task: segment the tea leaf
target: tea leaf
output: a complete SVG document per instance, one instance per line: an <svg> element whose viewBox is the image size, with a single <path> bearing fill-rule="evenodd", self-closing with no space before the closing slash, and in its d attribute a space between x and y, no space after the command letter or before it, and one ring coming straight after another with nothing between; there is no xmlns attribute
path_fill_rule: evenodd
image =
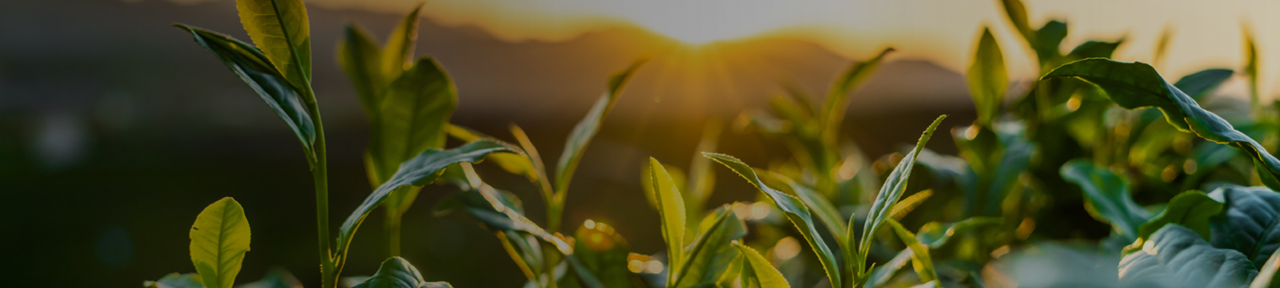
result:
<svg viewBox="0 0 1280 288"><path fill-rule="evenodd" d="M1045 24L1039 29L1036 32L1035 42L1031 43L1032 48L1033 48L1042 67L1051 63L1062 56L1060 49L1061 43L1068 33L1068 28L1066 23L1055 20L1051 20ZM1050 66L1041 70L1043 71L1057 66Z"/></svg>
<svg viewBox="0 0 1280 288"><path fill-rule="evenodd" d="M612 75L608 82L608 88L605 93L593 106L582 120L575 125L567 140L557 165L554 185L556 190L556 194L564 194L568 189L569 183L588 144L598 131L601 123L613 106L624 85L644 61L640 59L624 70Z"/></svg>
<svg viewBox="0 0 1280 288"><path fill-rule="evenodd" d="M1257 267L1261 267L1280 245L1280 218L1280 194L1264 187L1245 187L1230 185L1213 190L1208 196L1223 203L1226 210L1212 218L1210 241L1215 247L1231 249L1241 252Z"/></svg>
<svg viewBox="0 0 1280 288"><path fill-rule="evenodd" d="M384 76L393 79L397 77L408 68L413 58L416 42L420 11L425 4L419 4L412 11L405 16L388 38L385 47L381 54L381 62L382 72Z"/></svg>
<svg viewBox="0 0 1280 288"><path fill-rule="evenodd" d="M1263 183L1274 190L1280 188L1280 160L1269 154L1263 146L1235 128L1223 118L1200 107L1191 97L1164 81L1151 65L1138 62L1132 63L1120 62L1104 59L1086 59L1063 65L1041 79L1060 77L1076 77L1096 85L1106 91L1109 98L1122 107L1129 109L1157 106L1166 116L1166 120L1181 131L1192 132L1205 139L1215 142L1231 145L1252 157L1254 164Z"/></svg>
<svg viewBox="0 0 1280 288"><path fill-rule="evenodd" d="M1008 78L1001 49L988 28L984 28L983 33L979 39L973 61L969 68L967 76L969 89L976 107L978 115L978 123L988 127L999 115L1008 83Z"/></svg>
<svg viewBox="0 0 1280 288"><path fill-rule="evenodd" d="M787 188L800 200L808 207L812 209L815 214L825 227L837 241L842 241L846 233L845 228L847 224L843 217L841 217L838 211L830 201L810 188L791 179L781 174L771 172L765 175L773 181L783 184L779 187Z"/></svg>
<svg viewBox="0 0 1280 288"><path fill-rule="evenodd" d="M1140 226L1138 237L1144 239L1167 224L1177 224L1194 231L1206 240L1210 240L1210 217L1217 215L1223 208L1223 204L1211 198L1203 192L1192 190L1178 194L1168 202L1165 210Z"/></svg>
<svg viewBox="0 0 1280 288"><path fill-rule="evenodd" d="M352 288L417 288L421 287L434 288L451 288L452 286L445 282L426 282L419 271L407 261L399 257L393 257L384 261L378 271L372 276Z"/></svg>
<svg viewBox="0 0 1280 288"><path fill-rule="evenodd" d="M354 87L366 114L371 118L376 118L380 107L382 92L390 80L382 73L380 63L380 50L373 37L357 25L349 24L344 27L343 40L340 44L338 53L339 63Z"/></svg>
<svg viewBox="0 0 1280 288"><path fill-rule="evenodd" d="M523 175L532 181L537 181L539 178L534 166L530 163L530 159L536 158L535 149L528 149L533 147L530 145L522 147L528 156L506 153L492 154L486 159L512 174ZM451 137L466 142L487 138L495 138L465 127L452 124L448 124L445 129L447 134ZM513 132L519 128L513 125Z"/></svg>
<svg viewBox="0 0 1280 288"><path fill-rule="evenodd" d="M740 239L747 235L746 224L730 209L722 209L721 213L708 215L704 223L710 221L711 225L702 229L697 237L691 244L684 248L687 261L682 264L674 287L697 287L703 285L714 285L723 273L727 271L739 253L731 244L731 241Z"/></svg>
<svg viewBox="0 0 1280 288"><path fill-rule="evenodd" d="M1097 213L1114 227L1121 234L1132 240L1139 238L1139 227L1151 217L1150 213L1133 202L1129 187L1129 182L1120 176L1095 166L1087 159L1077 159L1068 162L1061 167L1060 174L1065 181L1079 185L1085 196L1086 200Z"/></svg>
<svg viewBox="0 0 1280 288"><path fill-rule="evenodd" d="M907 246L912 252L912 263L913 267L922 282L935 281L938 277L933 265L932 259L929 252L929 247L923 244L917 239L915 235L904 227L897 221L889 218L887 221L899 237Z"/></svg>
<svg viewBox="0 0 1280 288"><path fill-rule="evenodd" d="M239 203L230 197L226 197L206 207L198 216L189 233L190 243L189 248L192 261L205 287L212 288L230 288L240 270L245 253L250 250L250 226Z"/></svg>
<svg viewBox="0 0 1280 288"><path fill-rule="evenodd" d="M1182 91L1196 101L1200 101L1206 97L1208 93L1230 78L1234 72L1229 69L1206 69L1180 78L1174 85L1177 88Z"/></svg>
<svg viewBox="0 0 1280 288"><path fill-rule="evenodd" d="M762 256L754 249L738 243L732 244L738 248L742 256L741 285L742 288L769 288L790 287L785 278L772 264Z"/></svg>
<svg viewBox="0 0 1280 288"><path fill-rule="evenodd" d="M452 82L446 72L432 58L424 58L394 81L384 95L379 108L379 115L373 128L369 152L376 166L375 171L379 176L378 183L385 182L402 162L413 157L424 150L443 147L446 135L445 130L452 113L457 104L457 94Z"/></svg>
<svg viewBox="0 0 1280 288"><path fill-rule="evenodd" d="M1236 250L1215 248L1203 240L1196 232L1179 225L1167 225L1152 234L1151 238L1144 242L1134 243L1142 248L1124 256L1119 265L1119 276L1121 283L1128 287L1158 285L1162 287L1239 287L1248 283L1257 273L1247 258Z"/></svg>
<svg viewBox="0 0 1280 288"><path fill-rule="evenodd" d="M262 50L271 64L297 89L306 89L310 87L311 73L311 60L309 24L305 6L301 0L236 0L237 6L242 24L255 45Z"/></svg>
<svg viewBox="0 0 1280 288"><path fill-rule="evenodd" d="M834 254L818 232L808 208L801 200L793 196L783 193L768 186L760 179L755 170L735 157L723 154L711 153L703 153L703 155L710 158L734 171L767 196L783 211L789 220L799 231L806 241L815 252L822 265L828 279L832 283L832 287L841 287L841 272Z"/></svg>
<svg viewBox="0 0 1280 288"><path fill-rule="evenodd" d="M887 54L896 50L892 48L886 48L873 58L852 64L832 85L823 105L824 112L820 120L823 128L821 136L829 144L834 144L850 102L848 95L869 78L872 73L877 69Z"/></svg>
<svg viewBox="0 0 1280 288"><path fill-rule="evenodd" d="M1028 43L1037 43L1036 38L1030 25L1027 14L1027 10L1024 4L1019 0L1001 0L1006 15L1016 29Z"/></svg>
<svg viewBox="0 0 1280 288"><path fill-rule="evenodd" d="M303 93L297 90L295 86L291 86L283 75L271 66L272 65L259 49L225 35L180 24L174 25L191 34L195 42L212 52L222 62L264 99L270 108L282 118L302 143L307 154L311 154L315 137L315 126L302 98Z"/></svg>
<svg viewBox="0 0 1280 288"><path fill-rule="evenodd" d="M991 225L997 225L1001 223L1001 218L995 217L973 217L961 221L943 224L936 222L927 223L920 228L917 234L917 239L923 244L932 249L937 249L941 248L948 242L950 238L976 228Z"/></svg>
<svg viewBox="0 0 1280 288"><path fill-rule="evenodd" d="M913 150L905 156L887 177L869 211L862 231L861 238L855 239L852 234L856 230L852 228L854 221L850 221L851 228L847 229L849 235L845 237L850 244L846 246L846 262L852 262L859 270L853 272L861 278L869 271L863 270L862 266L869 252L875 234L883 223L892 217L892 207L898 202L905 190L917 157L938 126L947 115L942 115L936 119L922 134ZM853 245L854 241L859 241L857 246ZM857 249L855 255L853 249Z"/></svg>
<svg viewBox="0 0 1280 288"><path fill-rule="evenodd" d="M422 152L413 158L404 162L393 176L370 194L343 223L337 239L336 263L343 263L347 249L359 225L370 212L384 201L397 188L405 186L421 186L434 181L441 171L450 165L464 162L473 163L483 160L488 154L500 152L521 153L519 149L502 142L494 140L477 140L456 148L447 150L431 149Z"/></svg>
<svg viewBox="0 0 1280 288"><path fill-rule="evenodd" d="M683 199L676 185L661 163L651 157L649 166L654 195L661 218L662 234L667 245L668 255L669 271L680 271L681 266L684 262L684 236L686 217ZM667 274L667 286L673 286L678 278L677 273L672 272Z"/></svg>
<svg viewBox="0 0 1280 288"><path fill-rule="evenodd" d="M626 240L611 227L604 223L594 222L591 227L580 225L575 233L574 257L588 270L594 275L607 287L636 287L632 283L633 274L627 266L628 258L631 251Z"/></svg>

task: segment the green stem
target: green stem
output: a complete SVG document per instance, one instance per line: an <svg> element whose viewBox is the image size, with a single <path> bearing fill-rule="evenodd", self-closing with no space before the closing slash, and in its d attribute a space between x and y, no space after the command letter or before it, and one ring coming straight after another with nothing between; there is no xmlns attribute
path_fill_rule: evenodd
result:
<svg viewBox="0 0 1280 288"><path fill-rule="evenodd" d="M400 256L400 239L402 211L394 210L389 207L383 207L387 211L386 220L384 224L384 228L388 242L388 251L391 256Z"/></svg>
<svg viewBox="0 0 1280 288"><path fill-rule="evenodd" d="M313 144L313 148L309 157L315 188L318 240L318 254L321 260L322 288L336 288L337 274L335 260L332 256L329 238L328 194L327 173L327 161L324 131L318 106L314 92L310 87L304 87L307 94L305 101L315 129L316 137Z"/></svg>

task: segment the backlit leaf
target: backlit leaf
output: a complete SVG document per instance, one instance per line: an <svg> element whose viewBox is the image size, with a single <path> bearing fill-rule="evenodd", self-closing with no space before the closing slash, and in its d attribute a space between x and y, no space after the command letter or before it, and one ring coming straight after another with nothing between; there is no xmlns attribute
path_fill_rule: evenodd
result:
<svg viewBox="0 0 1280 288"><path fill-rule="evenodd" d="M817 255L829 280L833 287L841 287L841 271L838 267L836 256L825 242L816 227L815 222L807 206L799 199L768 186L760 179L755 170L735 157L723 154L711 153L703 153L703 155L710 158L732 170L770 198L787 217L790 222L796 227Z"/></svg>
<svg viewBox="0 0 1280 288"><path fill-rule="evenodd" d="M927 282L936 280L938 276L933 266L933 262L929 252L929 247L921 243L912 232L908 230L895 220L890 219L885 222L890 224L894 231L908 248L912 250L912 263L913 267L921 281Z"/></svg>
<svg viewBox="0 0 1280 288"><path fill-rule="evenodd" d="M846 238L851 244L847 245L846 260L856 265L858 270L852 271L860 277L869 272L862 266L869 252L876 233L884 222L892 218L892 208L904 194L917 157L946 115L942 115L935 119L931 125L923 132L913 150L904 157L886 178L870 209L860 238L855 239L852 234L856 230L851 227L847 230L850 234ZM852 253L856 246L857 254ZM857 240L858 245L851 245ZM850 225L853 225L854 221L850 221Z"/></svg>
<svg viewBox="0 0 1280 288"><path fill-rule="evenodd" d="M419 13L424 4L418 4L415 8L405 16L388 38L384 50L380 53L381 59L382 74L389 79L395 79L410 66L416 42L419 19Z"/></svg>
<svg viewBox="0 0 1280 288"><path fill-rule="evenodd" d="M670 271L682 271L681 266L684 262L684 234L686 226L686 217L683 199L676 185L661 163L651 156L650 161L651 178L654 196L661 218L662 234L668 248L668 260ZM679 275L675 273L668 273L667 286L674 287Z"/></svg>
<svg viewBox="0 0 1280 288"><path fill-rule="evenodd" d="M269 61L295 88L306 89L310 88L311 60L309 25L307 13L302 0L236 0L237 6L242 24L253 42L266 56Z"/></svg>
<svg viewBox="0 0 1280 288"><path fill-rule="evenodd" d="M644 61L640 60L631 64L628 68L613 75L609 78L607 89L604 95L600 97L582 120L575 125L568 138L557 165L554 184L556 194L564 194L568 189L568 185L587 146L598 130L605 117L612 108L624 85Z"/></svg>
<svg viewBox="0 0 1280 288"><path fill-rule="evenodd" d="M867 80L879 66L887 54L896 51L892 48L886 48L873 58L853 64L839 77L833 83L823 105L824 113L820 119L822 127L821 138L829 145L834 145L846 112L850 102L850 93Z"/></svg>
<svg viewBox="0 0 1280 288"><path fill-rule="evenodd" d="M731 245L731 241L740 239L747 235L746 224L730 209L722 209L719 213L708 215L704 222L711 221L709 227L705 227L693 242L685 248L686 262L682 264L674 287L696 287L700 285L714 285L723 273L728 270L732 263L738 256L739 252Z"/></svg>
<svg viewBox="0 0 1280 288"><path fill-rule="evenodd" d="M741 288L779 288L790 287L784 276L766 259L762 256L754 249L741 244L734 244L738 249L742 255Z"/></svg>
<svg viewBox="0 0 1280 288"><path fill-rule="evenodd" d="M192 261L205 287L212 288L229 288L233 286L235 278L239 274L244 256L250 249L250 227L241 205L232 198L226 197L206 207L197 217L189 233L190 243L189 247Z"/></svg>

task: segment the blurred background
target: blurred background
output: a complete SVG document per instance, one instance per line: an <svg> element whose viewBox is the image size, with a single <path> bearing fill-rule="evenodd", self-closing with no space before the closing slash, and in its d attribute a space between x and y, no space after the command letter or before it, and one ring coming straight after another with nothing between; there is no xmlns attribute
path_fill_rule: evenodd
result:
<svg viewBox="0 0 1280 288"><path fill-rule="evenodd" d="M641 254L663 250L657 213L644 204L639 178L644 159L652 156L674 166L687 167L707 121L726 127L743 111L767 108L769 98L783 93L782 83L792 82L813 95L823 95L827 85L849 62L868 58L887 46L898 50L852 99L844 130L869 155L884 155L911 143L937 114L950 114L942 129L969 124L975 116L963 73L983 25L991 26L1004 51L1010 75L1026 83L1036 76L1031 56L1001 15L997 0L830 1L436 0L425 6L416 54L437 58L456 81L460 102L452 122L508 140L507 124L523 126L546 159L557 159L567 133L605 89L606 77L642 56L650 60L635 76L584 157L568 200L564 223L580 223L587 219L610 223ZM226 195L243 203L255 235L240 280L258 279L271 266L285 267L309 286L318 286L313 192L306 162L288 128L237 78L171 23L180 22L247 39L232 0L0 0L0 264L5 286L132 287L172 272L192 272L186 232L201 208ZM1053 18L1067 21L1072 32L1063 45L1073 46L1088 39L1125 40L1114 59L1149 62L1161 32L1172 35L1162 73L1174 78L1205 68L1242 66L1242 26L1252 27L1261 55L1280 55L1280 45L1274 45L1280 20L1265 13L1279 11L1280 3L1263 1L1026 1L1033 26ZM332 223L350 212L370 191L361 157L370 132L352 87L337 66L335 53L342 26L355 22L382 38L418 2L403 0L307 0L313 47L313 81L328 130ZM526 282L495 238L464 215L432 216L429 206L455 188L428 185L404 219L403 254L431 281L448 281L457 287L516 287ZM370 217L353 246L344 275L371 275L386 256L378 217ZM725 129L719 150L760 166L785 149L754 135ZM491 182L522 197L535 222L543 215L537 191L523 180L482 164L477 167ZM712 205L755 199L757 191L720 168ZM1228 99L1244 99L1243 79L1233 79L1218 92ZM1270 100L1276 70L1265 65L1260 69L1263 97ZM951 141L936 138L927 147L948 155L956 150Z"/></svg>

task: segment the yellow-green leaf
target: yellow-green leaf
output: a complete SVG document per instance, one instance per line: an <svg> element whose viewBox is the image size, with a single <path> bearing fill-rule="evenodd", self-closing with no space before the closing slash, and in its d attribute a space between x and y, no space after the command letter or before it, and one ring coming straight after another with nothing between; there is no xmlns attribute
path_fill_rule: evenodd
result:
<svg viewBox="0 0 1280 288"><path fill-rule="evenodd" d="M226 197L206 207L198 216L189 233L190 243L189 248L192 261L205 287L212 288L230 288L240 270L244 256L250 249L250 226L239 203L232 198Z"/></svg>
<svg viewBox="0 0 1280 288"><path fill-rule="evenodd" d="M762 256L754 249L738 243L732 244L738 248L742 257L741 288L773 288L790 287L784 276L766 259Z"/></svg>
<svg viewBox="0 0 1280 288"><path fill-rule="evenodd" d="M263 52L278 71L296 88L305 89L310 86L311 60L309 23L305 6L301 0L236 0L242 24L253 42Z"/></svg>
<svg viewBox="0 0 1280 288"><path fill-rule="evenodd" d="M887 221L895 232L908 248L912 250L912 264L914 269L921 281L926 282L937 280L938 277L930 255L929 247L921 243L914 234L901 225L898 221L889 218Z"/></svg>
<svg viewBox="0 0 1280 288"><path fill-rule="evenodd" d="M588 144L598 131L601 123L613 106L624 85L645 60L638 60L622 71L616 73L609 78L607 89L604 95L598 99L582 120L576 124L570 134L557 164L554 184L557 194L564 194L568 189L569 183Z"/></svg>
<svg viewBox="0 0 1280 288"><path fill-rule="evenodd" d="M387 40L385 47L381 54L381 60L382 74L389 79L394 79L408 68L413 57L416 42L419 19L419 13L424 4L419 4L416 8L406 15L406 17L396 27Z"/></svg>
<svg viewBox="0 0 1280 288"><path fill-rule="evenodd" d="M684 263L684 235L686 223L685 207L679 190L669 174L659 161L650 157L651 180L653 184L653 191L661 218L662 234L667 245L668 255L669 271L674 271L667 274L667 286L674 287L675 281L680 278L677 271L681 271L680 265Z"/></svg>
<svg viewBox="0 0 1280 288"><path fill-rule="evenodd" d="M389 80L381 71L379 47L371 36L359 26L354 24L350 24L344 27L343 40L340 44L338 53L339 63L354 87L366 114L373 120L378 115L382 93Z"/></svg>

